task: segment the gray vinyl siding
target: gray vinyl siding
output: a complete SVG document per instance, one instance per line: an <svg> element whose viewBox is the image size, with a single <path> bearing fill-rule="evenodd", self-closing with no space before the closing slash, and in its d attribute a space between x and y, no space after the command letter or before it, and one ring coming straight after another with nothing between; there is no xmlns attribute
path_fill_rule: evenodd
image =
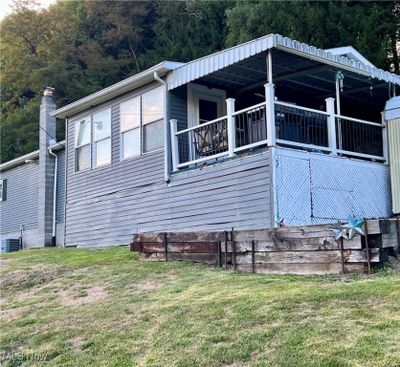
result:
<svg viewBox="0 0 400 367"><path fill-rule="evenodd" d="M169 92L170 100L170 109L169 113L170 119L177 119L177 127L178 131L188 128L187 119L188 114L187 107L187 86L185 85L180 87ZM179 137L179 149L180 147L179 158L181 162L187 159L188 150L187 137L185 134Z"/></svg>
<svg viewBox="0 0 400 367"><path fill-rule="evenodd" d="M163 149L125 161L120 161L119 104L123 98L112 101L110 105L112 109L112 165L74 173L74 118L68 123L67 193L65 246L99 246L129 244L134 233L150 231L175 231L206 230L238 228L258 228L271 225L270 206L270 160L268 151L227 161L199 169L172 175L170 184L164 183L164 174ZM186 88L170 96L170 118L186 119Z"/></svg>
<svg viewBox="0 0 400 367"><path fill-rule="evenodd" d="M178 119L178 131L187 128L187 85L180 87L169 92L170 100L170 110L169 115L171 119Z"/></svg>
<svg viewBox="0 0 400 367"><path fill-rule="evenodd" d="M1 221L0 232L3 233L14 231L19 231L21 224L26 229L37 227L38 223L38 176L39 168L38 161L21 165L0 173L1 179L7 179L7 200L0 202Z"/></svg>
<svg viewBox="0 0 400 367"><path fill-rule="evenodd" d="M65 149L56 152L58 157L57 172L58 176L57 177L57 191L56 212L56 217L57 223L63 223L64 221L65 186Z"/></svg>

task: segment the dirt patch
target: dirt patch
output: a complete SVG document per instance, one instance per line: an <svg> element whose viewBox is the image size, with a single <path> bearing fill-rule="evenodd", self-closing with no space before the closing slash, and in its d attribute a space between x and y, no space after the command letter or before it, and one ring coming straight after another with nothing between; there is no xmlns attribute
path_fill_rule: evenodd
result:
<svg viewBox="0 0 400 367"><path fill-rule="evenodd" d="M174 274L166 274L163 278L142 282L136 284L135 287L138 290L154 290L162 288L162 287L174 282L179 278Z"/></svg>
<svg viewBox="0 0 400 367"><path fill-rule="evenodd" d="M22 316L22 314L28 311L29 307L27 306L23 306L21 307L13 308L0 311L0 319L5 322L9 322L14 320L17 319Z"/></svg>
<svg viewBox="0 0 400 367"><path fill-rule="evenodd" d="M2 269L10 265L11 263L12 262L8 259L0 259L0 269Z"/></svg>
<svg viewBox="0 0 400 367"><path fill-rule="evenodd" d="M30 288L34 286L48 283L60 277L60 269L54 266L36 266L28 269L12 271L2 275L1 280L1 285L2 289L12 288L13 289L19 289Z"/></svg>
<svg viewBox="0 0 400 367"><path fill-rule="evenodd" d="M70 343L73 350L76 351L82 350L82 347L84 343L84 340L79 336L77 336L69 340Z"/></svg>
<svg viewBox="0 0 400 367"><path fill-rule="evenodd" d="M58 294L62 304L65 306L70 306L81 305L86 304L105 299L108 294L107 290L103 287L92 287L92 288L81 290L74 288L64 291L60 291Z"/></svg>
<svg viewBox="0 0 400 367"><path fill-rule="evenodd" d="M145 282L139 283L136 285L136 289L141 290L153 290L161 288L163 285L161 282L149 281Z"/></svg>

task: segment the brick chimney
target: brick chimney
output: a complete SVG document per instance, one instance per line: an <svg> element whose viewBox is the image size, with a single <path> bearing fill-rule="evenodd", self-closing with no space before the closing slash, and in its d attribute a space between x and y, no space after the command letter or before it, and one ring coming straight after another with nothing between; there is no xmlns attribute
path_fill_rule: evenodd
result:
<svg viewBox="0 0 400 367"><path fill-rule="evenodd" d="M40 119L39 124L40 128L39 137L39 184L38 207L38 219L39 241L39 245L44 246L50 246L54 245L52 236L53 194L54 170L54 157L49 155L48 147L56 142L56 118L49 114L56 110L55 100L53 94L55 89L48 87L44 90L40 108Z"/></svg>

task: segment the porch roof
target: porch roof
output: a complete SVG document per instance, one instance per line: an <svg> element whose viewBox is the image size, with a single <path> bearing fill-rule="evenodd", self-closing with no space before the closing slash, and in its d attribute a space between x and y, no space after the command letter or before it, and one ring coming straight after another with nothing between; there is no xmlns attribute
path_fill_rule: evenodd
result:
<svg viewBox="0 0 400 367"><path fill-rule="evenodd" d="M319 63L332 66L336 68L354 73L369 78L400 85L400 76L394 74L371 66L372 64L366 64L344 56L336 55L328 50L326 51L277 34L270 34L251 41L214 53L187 63L171 72L168 76L168 87L170 90L223 69L227 67L253 57L273 48ZM251 74L257 71L249 69L245 74ZM277 62L273 60L273 67ZM236 74L237 78L240 79L240 75ZM234 77L231 82L235 82ZM308 71L312 73L313 69Z"/></svg>

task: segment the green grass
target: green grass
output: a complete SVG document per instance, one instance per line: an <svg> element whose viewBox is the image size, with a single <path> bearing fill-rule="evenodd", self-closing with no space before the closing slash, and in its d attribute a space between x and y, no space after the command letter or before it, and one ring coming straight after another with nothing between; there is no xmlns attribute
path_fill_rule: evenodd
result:
<svg viewBox="0 0 400 367"><path fill-rule="evenodd" d="M306 367L325 366L400 367L400 273L389 269L370 276L280 276L246 275L183 262L159 263L142 262L125 248L110 248L100 250L68 249L29 250L2 256L1 263L2 296L0 357L4 366L231 366L271 366Z"/></svg>

